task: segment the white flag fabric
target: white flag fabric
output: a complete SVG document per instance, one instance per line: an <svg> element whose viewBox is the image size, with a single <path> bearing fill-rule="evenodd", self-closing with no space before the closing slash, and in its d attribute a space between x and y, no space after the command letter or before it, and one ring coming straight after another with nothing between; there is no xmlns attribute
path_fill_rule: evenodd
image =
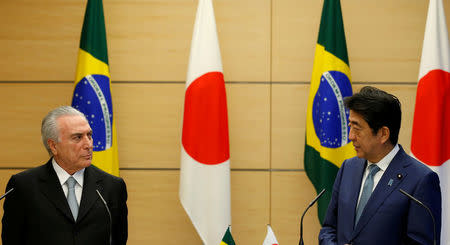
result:
<svg viewBox="0 0 450 245"><path fill-rule="evenodd" d="M267 225L267 234L263 243L263 245L278 245L278 242L276 238L270 225Z"/></svg>
<svg viewBox="0 0 450 245"><path fill-rule="evenodd" d="M226 95L219 44L217 34L213 5L211 0L199 0L193 34L187 75L183 121L181 156L180 185L179 195L181 203L190 218L200 237L205 245L217 245L221 242L224 232L231 223L230 186L230 168L228 124Z"/></svg>
<svg viewBox="0 0 450 245"><path fill-rule="evenodd" d="M423 45L420 67L412 134L411 149L412 155L435 171L439 175L442 194L442 217L441 240L442 244L446 243L450 238L448 231L450 230L450 121L450 49L445 15L442 0L430 0L429 5Z"/></svg>

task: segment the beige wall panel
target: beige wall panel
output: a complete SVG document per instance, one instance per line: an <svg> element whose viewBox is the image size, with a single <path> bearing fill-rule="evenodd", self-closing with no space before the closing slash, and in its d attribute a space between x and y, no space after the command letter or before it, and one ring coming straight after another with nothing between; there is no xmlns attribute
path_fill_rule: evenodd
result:
<svg viewBox="0 0 450 245"><path fill-rule="evenodd" d="M346 0L341 1L349 58L353 81L396 81L401 82L417 80L419 62L423 39L428 2L424 0L418 1L401 0L397 1L384 0L380 1L370 1ZM312 66L318 33L323 1L308 1L282 0L273 2L273 81L310 81ZM445 0L444 5L448 14L450 11L450 1ZM447 25L450 23L447 17Z"/></svg>
<svg viewBox="0 0 450 245"><path fill-rule="evenodd" d="M111 12L106 14L110 21L109 30L111 72L114 80L129 81L182 81L186 79L191 41L198 1L186 0L169 1L153 0L134 4L124 1L105 2L105 10ZM234 0L213 1L225 78L228 81L265 81L269 79L270 69L270 0L250 0L246 1Z"/></svg>
<svg viewBox="0 0 450 245"><path fill-rule="evenodd" d="M127 185L128 195L128 204L129 214L128 218L129 224L129 240L128 244L132 245L151 244L156 244L160 243L167 244L181 244L187 242L193 244L200 244L201 241L179 201L178 195L179 179L179 171L147 171L125 170L120 172ZM173 234L176 230L176 235Z"/></svg>
<svg viewBox="0 0 450 245"><path fill-rule="evenodd" d="M197 5L197 1L189 0L177 0L169 1L153 0L133 2L105 0L104 4L111 71L112 79L118 81L185 81L193 28ZM0 79L5 81L59 81L70 81L74 79L78 48L86 1L77 0L67 1L48 0L40 2L20 0L15 2L2 1L0 7L5 14L0 17L0 55L8 58L0 60ZM234 0L223 0L214 2L226 80L251 81L269 80L270 71L270 0L250 0L246 1Z"/></svg>
<svg viewBox="0 0 450 245"><path fill-rule="evenodd" d="M376 85L371 85L394 95L400 100L402 112L402 118L401 127L399 135L399 141L398 143L402 145L405 151L408 153L410 152L411 139L413 119L414 115L416 93L417 85L384 85L374 84ZM353 93L358 92L364 85L353 85Z"/></svg>
<svg viewBox="0 0 450 245"><path fill-rule="evenodd" d="M230 150L231 168L254 168L258 169L265 168L269 168L270 154L270 86L267 84L227 84L227 94L230 140Z"/></svg>
<svg viewBox="0 0 450 245"><path fill-rule="evenodd" d="M311 77L315 48L320 21L320 17L323 1L311 1L305 0L301 1L295 0L276 0L271 2L273 6L272 13L272 81L309 81Z"/></svg>
<svg viewBox="0 0 450 245"><path fill-rule="evenodd" d="M154 244L200 244L201 241L183 208L178 198L179 184L179 171L147 171L125 170L120 172L127 184L129 198L128 202L129 214L129 245ZM232 221L233 237L238 244L256 244L263 241L265 233L265 225L268 221L269 215L269 177L267 172L239 172L233 171L231 175L232 211Z"/></svg>
<svg viewBox="0 0 450 245"><path fill-rule="evenodd" d="M126 1L105 1L105 8L109 32L111 73L114 80L127 81L185 81L188 64L191 41L198 1L188 0L167 1L151 0L131 4ZM214 1L214 7L225 78L228 81L264 81L269 79L270 69L270 0L250 0L245 1L235 0L220 0Z"/></svg>
<svg viewBox="0 0 450 245"><path fill-rule="evenodd" d="M73 86L72 84L44 84L22 83L16 84L4 83L0 85L0 109L1 113L0 128L4 129L0 137L0 141L3 149L0 152L0 167L28 167L40 165L48 160L48 155L42 143L41 139L40 130L42 118L52 109L58 106L70 103Z"/></svg>
<svg viewBox="0 0 450 245"><path fill-rule="evenodd" d="M129 1L105 0L104 5L107 28L111 74L113 80L120 81L181 81L185 80L189 56L189 52L196 10L196 1L190 0L175 0L167 1L161 0Z"/></svg>
<svg viewBox="0 0 450 245"><path fill-rule="evenodd" d="M24 170L25 169L0 169L0 196L4 194L6 189L6 186L11 176ZM1 201L0 206L1 207L0 210L2 210L1 214L3 215L3 201Z"/></svg>
<svg viewBox="0 0 450 245"><path fill-rule="evenodd" d="M225 81L266 81L270 80L270 53L271 49L270 45L271 31L271 4L272 0L215 0L214 3L218 33L222 56Z"/></svg>
<svg viewBox="0 0 450 245"><path fill-rule="evenodd" d="M271 167L275 169L298 169L303 168L303 156L305 140L306 112L309 93L309 85L299 84L272 84L272 162Z"/></svg>
<svg viewBox="0 0 450 245"><path fill-rule="evenodd" d="M272 227L278 240L279 244L298 244L300 232L300 220L303 212L316 195L314 188L304 172L272 172L272 194L271 198L272 212ZM317 212L317 207L315 204L304 217L303 230L305 244L318 244L318 236L320 228Z"/></svg>
<svg viewBox="0 0 450 245"><path fill-rule="evenodd" d="M184 101L184 84L113 84L113 104L116 112L119 158L121 168L178 168L180 156L181 125Z"/></svg>
<svg viewBox="0 0 450 245"><path fill-rule="evenodd" d="M231 193L232 223L232 235L237 245L238 244L261 244L265 238L266 230L266 226L269 222L270 196L270 181L269 172L253 171L231 171Z"/></svg>
<svg viewBox="0 0 450 245"><path fill-rule="evenodd" d="M75 0L60 1L56 0L45 0L41 1L23 0L16 1L0 1L0 8L3 12L0 16L0 55L3 59L0 59L0 80L7 81L44 81L73 80L75 75L76 56L78 51L79 40L84 12L85 1Z"/></svg>
<svg viewBox="0 0 450 245"><path fill-rule="evenodd" d="M417 79L427 11L428 1L411 1L407 0L391 1L387 0L379 1L370 1L366 2L363 8L358 0L352 1L343 1L342 4L350 64L352 73L353 81L394 81L398 82L413 81Z"/></svg>

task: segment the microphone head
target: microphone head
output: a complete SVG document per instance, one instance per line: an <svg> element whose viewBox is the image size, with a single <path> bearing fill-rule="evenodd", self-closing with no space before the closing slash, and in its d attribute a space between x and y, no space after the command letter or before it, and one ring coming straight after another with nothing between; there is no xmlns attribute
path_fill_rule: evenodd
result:
<svg viewBox="0 0 450 245"><path fill-rule="evenodd" d="M318 197L322 196L325 192L326 190L327 189L323 189L318 195Z"/></svg>
<svg viewBox="0 0 450 245"><path fill-rule="evenodd" d="M410 199L419 204L420 205L425 207L425 206L422 202L411 195L402 189L399 189L399 191Z"/></svg>
<svg viewBox="0 0 450 245"><path fill-rule="evenodd" d="M2 200L4 198L15 189L13 188L10 189L5 193L1 196L0 195L0 200Z"/></svg>
<svg viewBox="0 0 450 245"><path fill-rule="evenodd" d="M324 194L326 190L324 188L313 200L309 205L310 206L311 206L316 202L317 202L318 199Z"/></svg>

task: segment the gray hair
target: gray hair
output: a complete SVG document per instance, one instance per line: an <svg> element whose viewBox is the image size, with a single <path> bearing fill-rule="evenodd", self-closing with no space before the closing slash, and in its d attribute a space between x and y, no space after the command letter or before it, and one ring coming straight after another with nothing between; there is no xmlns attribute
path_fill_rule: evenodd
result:
<svg viewBox="0 0 450 245"><path fill-rule="evenodd" d="M43 118L41 128L41 135L43 143L46 149L51 157L53 155L49 146L47 142L49 138L50 139L56 142L60 141L58 138L59 134L59 128L57 124L57 119L63 116L71 115L75 116L76 115L80 116L86 119L85 115L81 112L74 108L70 106L61 106L51 111Z"/></svg>

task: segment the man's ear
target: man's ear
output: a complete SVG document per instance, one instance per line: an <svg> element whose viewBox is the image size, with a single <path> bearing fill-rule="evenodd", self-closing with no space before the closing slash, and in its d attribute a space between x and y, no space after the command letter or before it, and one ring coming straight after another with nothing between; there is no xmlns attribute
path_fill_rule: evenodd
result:
<svg viewBox="0 0 450 245"><path fill-rule="evenodd" d="M56 142L54 140L50 139L49 140L48 138L47 143L51 151L53 156L57 155Z"/></svg>
<svg viewBox="0 0 450 245"><path fill-rule="evenodd" d="M384 126L379 129L378 134L380 138L381 143L383 144L389 140L390 135L390 131L388 127Z"/></svg>

